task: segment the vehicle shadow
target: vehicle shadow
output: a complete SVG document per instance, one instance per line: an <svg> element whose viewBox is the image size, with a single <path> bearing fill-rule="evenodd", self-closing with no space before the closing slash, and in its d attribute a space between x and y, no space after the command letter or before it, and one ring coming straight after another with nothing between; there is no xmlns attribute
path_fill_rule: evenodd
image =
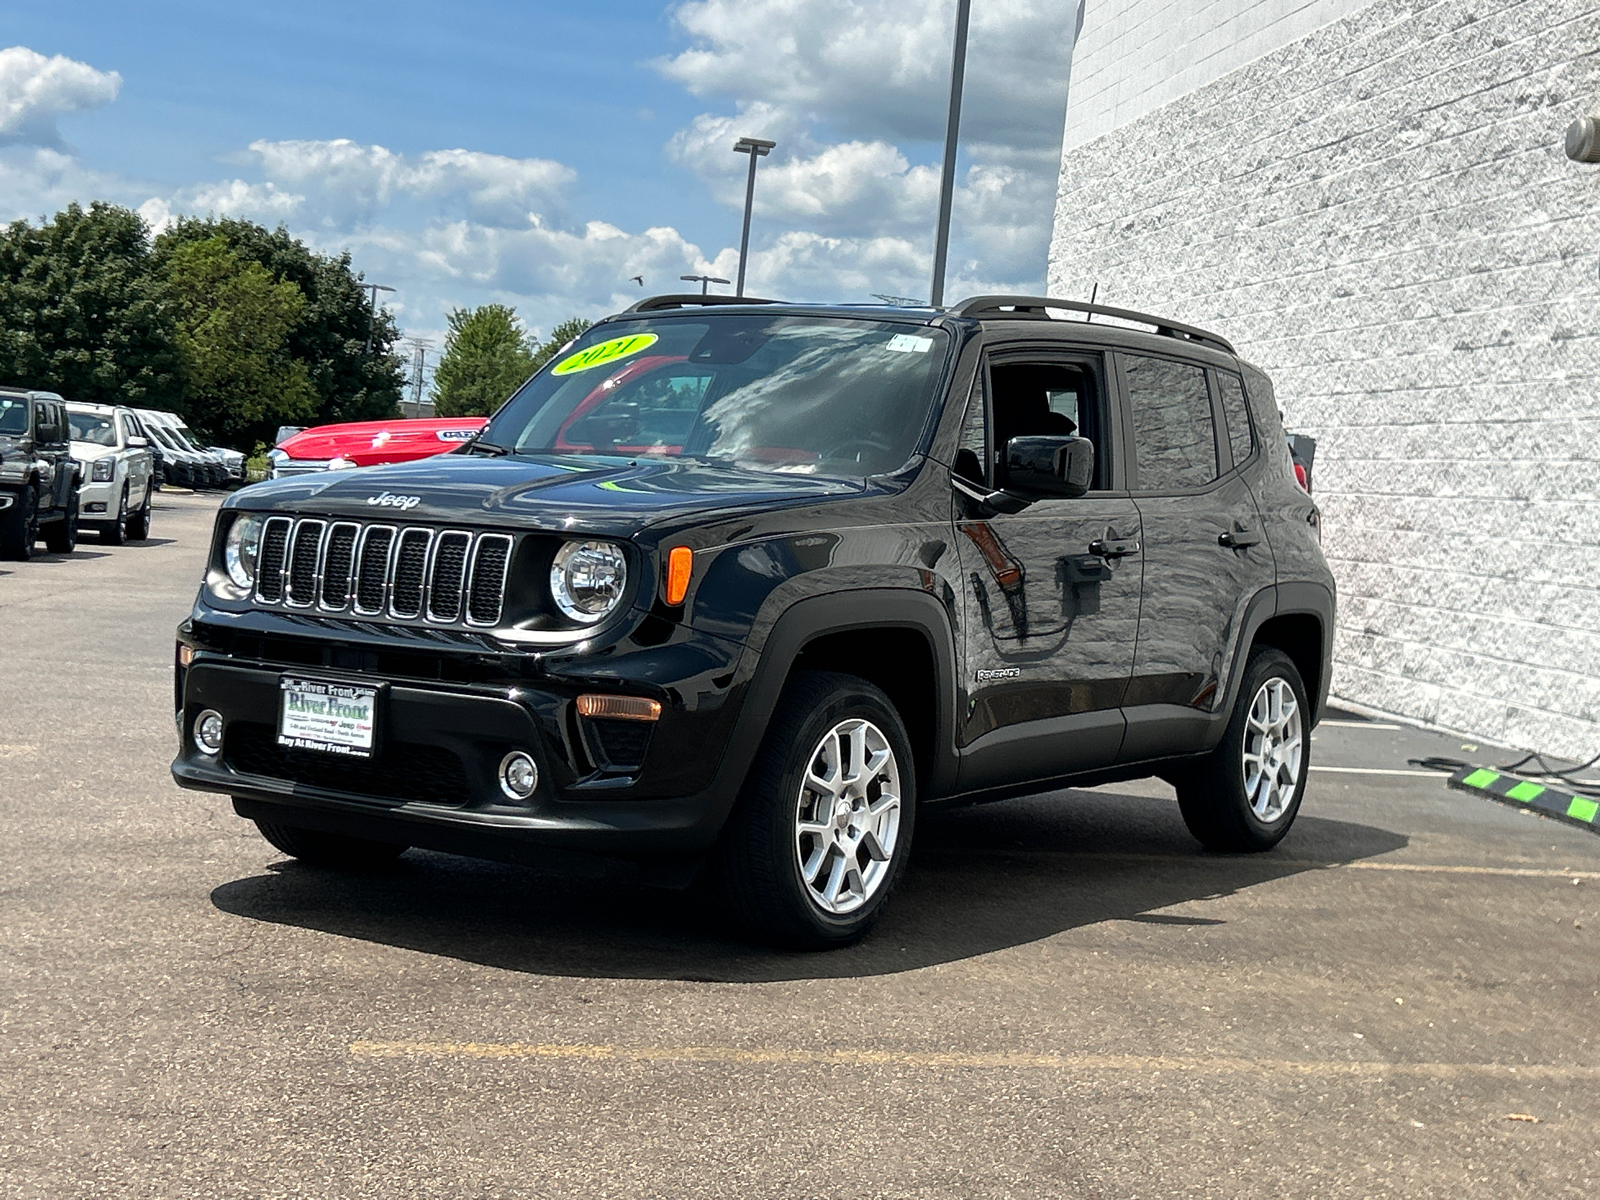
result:
<svg viewBox="0 0 1600 1200"><path fill-rule="evenodd" d="M1184 829L1174 801L1127 794L1067 792L992 805L924 814L909 871L877 930L857 946L826 953L781 953L740 939L702 894L665 892L623 882L565 877L526 868L413 851L381 874L344 874L281 861L264 873L220 885L210 895L216 908L239 917L315 930L515 971L560 976L750 982L888 974L976 956L1111 919L1187 926L1219 923L1207 917L1161 914L1160 909L1403 848L1407 837L1369 826L1303 815L1278 849L1263 855L1233 856L1203 853Z"/></svg>
<svg viewBox="0 0 1600 1200"><path fill-rule="evenodd" d="M58 553L46 551L36 551L31 561L43 563L59 563L73 561L85 561L107 557L107 552L78 548L69 553Z"/></svg>

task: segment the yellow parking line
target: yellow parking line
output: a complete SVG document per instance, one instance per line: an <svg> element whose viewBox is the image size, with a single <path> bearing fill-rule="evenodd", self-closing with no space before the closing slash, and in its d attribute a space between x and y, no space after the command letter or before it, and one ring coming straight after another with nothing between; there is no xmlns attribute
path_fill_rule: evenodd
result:
<svg viewBox="0 0 1600 1200"><path fill-rule="evenodd" d="M1171 1072L1194 1074L1273 1074L1330 1077L1380 1077L1399 1074L1440 1078L1485 1077L1515 1079L1600 1080L1600 1067L1578 1065L1422 1062L1390 1063L1365 1060L1297 1060L1119 1055L928 1052L881 1050L819 1050L717 1046L654 1047L601 1044L452 1042L448 1041L355 1041L348 1048L356 1059L572 1060L652 1063L805 1066L882 1066L912 1068L1005 1069L1066 1071Z"/></svg>

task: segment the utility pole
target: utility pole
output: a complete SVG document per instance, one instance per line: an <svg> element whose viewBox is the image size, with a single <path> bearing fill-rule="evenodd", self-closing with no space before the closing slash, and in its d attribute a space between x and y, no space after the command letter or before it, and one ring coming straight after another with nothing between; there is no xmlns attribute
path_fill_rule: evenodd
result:
<svg viewBox="0 0 1600 1200"><path fill-rule="evenodd" d="M708 284L713 283L727 285L730 281L726 279L704 275L682 275L679 279L689 282L699 282L701 286L701 294L705 296L708 292Z"/></svg>
<svg viewBox="0 0 1600 1200"><path fill-rule="evenodd" d="M360 283L357 287L370 292L371 300L369 307L369 325L364 352L364 356L370 356L372 349L377 295L379 291L395 293L396 288L372 283Z"/></svg>
<svg viewBox="0 0 1600 1200"><path fill-rule="evenodd" d="M758 159L768 155L777 143L773 141L742 136L732 148L735 152L749 155L749 162L742 228L739 262L735 295L740 298L744 296L750 229L753 209L753 197Z"/></svg>
<svg viewBox="0 0 1600 1200"><path fill-rule="evenodd" d="M938 219L932 276L931 303L933 307L943 307L944 290L959 134L959 126L971 0L957 0L950 93L942 171Z"/></svg>
<svg viewBox="0 0 1600 1200"><path fill-rule="evenodd" d="M413 370L412 385L413 397L412 401L413 411L409 415L413 418L420 417L425 373L426 356L432 345L431 341L422 338L408 337L406 341L412 348Z"/></svg>

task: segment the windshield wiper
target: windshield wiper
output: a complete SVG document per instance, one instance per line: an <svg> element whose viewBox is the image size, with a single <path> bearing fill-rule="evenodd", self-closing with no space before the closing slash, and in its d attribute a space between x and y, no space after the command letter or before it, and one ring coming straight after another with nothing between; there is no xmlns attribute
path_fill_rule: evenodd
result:
<svg viewBox="0 0 1600 1200"><path fill-rule="evenodd" d="M464 446L464 452L482 451L494 456L505 456L511 454L511 449L475 438Z"/></svg>

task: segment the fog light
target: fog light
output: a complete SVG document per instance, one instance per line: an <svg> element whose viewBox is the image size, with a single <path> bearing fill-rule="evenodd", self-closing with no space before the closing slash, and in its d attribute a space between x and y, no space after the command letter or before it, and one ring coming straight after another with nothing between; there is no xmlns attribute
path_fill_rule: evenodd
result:
<svg viewBox="0 0 1600 1200"><path fill-rule="evenodd" d="M222 748L224 722L220 714L213 710L205 710L195 720L193 729L195 743L202 753L213 756L219 753Z"/></svg>
<svg viewBox="0 0 1600 1200"><path fill-rule="evenodd" d="M501 789L506 796L517 801L525 801L532 795L537 786L539 777L537 767L531 756L524 752L517 751L504 756L499 768L499 780Z"/></svg>
<svg viewBox="0 0 1600 1200"><path fill-rule="evenodd" d="M87 513L105 513L108 505L104 502L91 502L83 506L83 511Z"/></svg>

